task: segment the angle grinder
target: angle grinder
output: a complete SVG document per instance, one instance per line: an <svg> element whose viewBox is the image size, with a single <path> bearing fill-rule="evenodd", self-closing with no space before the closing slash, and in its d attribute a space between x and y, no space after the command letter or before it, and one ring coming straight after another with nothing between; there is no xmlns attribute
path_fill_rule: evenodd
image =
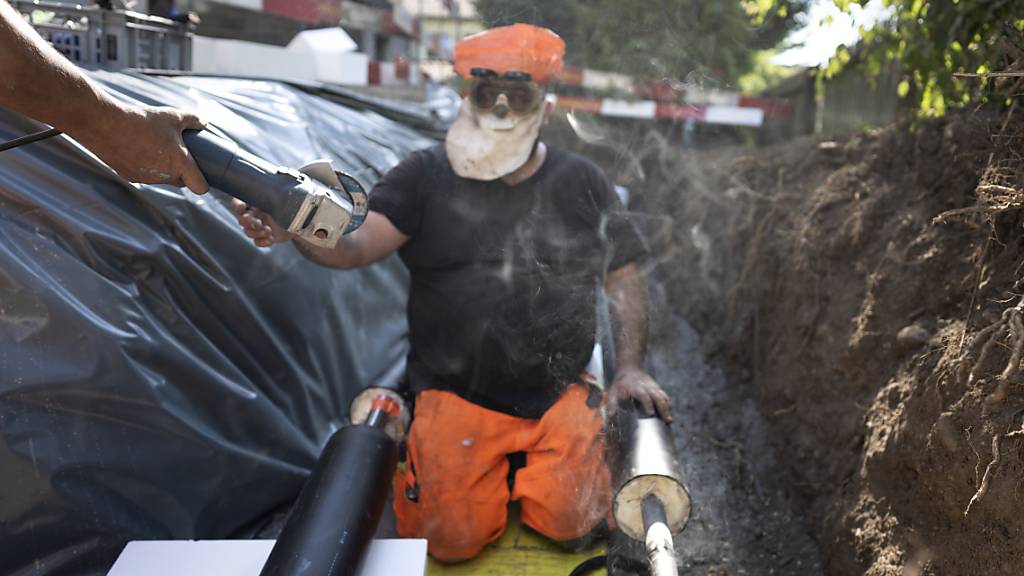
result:
<svg viewBox="0 0 1024 576"><path fill-rule="evenodd" d="M367 217L368 197L363 187L349 174L334 170L329 160L317 160L295 169L275 165L243 150L236 144L214 135L208 131L185 130L183 134L183 141L210 185L269 214L278 224L312 244L330 248L336 245L341 236L357 229Z"/></svg>
<svg viewBox="0 0 1024 576"><path fill-rule="evenodd" d="M334 170L329 160L316 160L296 169L278 166L243 150L235 143L217 136L207 130L187 130L182 133L183 141L210 185L269 214L274 220L290 232L315 245L330 248L336 245L341 236L357 229L365 220L368 209L368 197L362 185L349 174ZM61 131L51 128L0 144L0 152L59 135Z"/></svg>

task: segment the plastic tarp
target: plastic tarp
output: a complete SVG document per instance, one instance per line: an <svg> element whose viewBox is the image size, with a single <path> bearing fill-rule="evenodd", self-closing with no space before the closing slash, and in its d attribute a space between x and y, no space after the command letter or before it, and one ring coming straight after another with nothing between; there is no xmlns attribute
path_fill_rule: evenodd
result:
<svg viewBox="0 0 1024 576"><path fill-rule="evenodd" d="M247 537L294 500L323 443L345 420L350 398L405 356L406 271L396 257L360 271L340 272L308 262L290 245L259 249L243 236L228 208L228 197L216 190L202 197L175 188L131 185L119 179L72 140L63 137L0 153L0 575L104 575L128 539L198 539ZM369 186L407 153L432 141L373 112L351 109L278 83L191 77L162 78L98 72L93 76L124 99L197 109L216 130L270 161L293 167L325 156ZM11 139L39 128L28 120L0 110L0 139Z"/></svg>

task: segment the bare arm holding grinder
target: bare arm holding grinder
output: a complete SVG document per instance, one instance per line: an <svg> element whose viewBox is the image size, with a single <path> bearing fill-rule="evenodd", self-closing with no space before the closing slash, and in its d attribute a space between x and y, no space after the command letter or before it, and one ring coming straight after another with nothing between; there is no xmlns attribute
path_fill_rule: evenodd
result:
<svg viewBox="0 0 1024 576"><path fill-rule="evenodd" d="M307 258L324 266L342 269L350 269L369 265L389 255L399 249L410 238L395 227L387 217L373 211L369 212L365 221L358 229L341 237L334 248L327 248L314 245L291 233L272 219L270 215L237 199L232 199L232 207L238 221L247 237L251 238L256 246L265 247L280 243L292 241L298 250Z"/></svg>
<svg viewBox="0 0 1024 576"><path fill-rule="evenodd" d="M6 1L0 1L0 106L48 124L68 134L95 154L124 178L134 182L185 186L202 195L209 187L182 141L181 132L186 129L203 129L203 124L196 116L171 108L127 105L117 101L43 40Z"/></svg>

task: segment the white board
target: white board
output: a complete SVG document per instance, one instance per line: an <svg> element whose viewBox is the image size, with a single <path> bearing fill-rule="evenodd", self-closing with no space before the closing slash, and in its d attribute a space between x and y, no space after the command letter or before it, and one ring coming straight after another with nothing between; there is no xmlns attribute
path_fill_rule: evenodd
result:
<svg viewBox="0 0 1024 576"><path fill-rule="evenodd" d="M764 112L763 108L747 107L725 106L708 106L705 113L705 122L712 124L720 124L741 126L758 127L762 125L764 120Z"/></svg>
<svg viewBox="0 0 1024 576"><path fill-rule="evenodd" d="M600 114L606 116L646 119L654 119L656 116L657 104L655 101L632 101L613 99L603 99L601 102Z"/></svg>
<svg viewBox="0 0 1024 576"><path fill-rule="evenodd" d="M274 544L273 540L206 540L202 541L137 541L129 542L107 576L258 576L269 555ZM427 543L420 539L384 539L372 541L360 576L425 576Z"/></svg>
<svg viewBox="0 0 1024 576"><path fill-rule="evenodd" d="M199 36L194 37L192 49L192 71L218 75L238 75L277 79L287 81L314 82L318 81L354 85L366 85L368 81L368 55L349 50L356 44L340 28L327 30L331 35L321 34L319 30L304 31L295 37L287 48L239 40L214 38ZM331 37L335 37L336 42L331 43Z"/></svg>

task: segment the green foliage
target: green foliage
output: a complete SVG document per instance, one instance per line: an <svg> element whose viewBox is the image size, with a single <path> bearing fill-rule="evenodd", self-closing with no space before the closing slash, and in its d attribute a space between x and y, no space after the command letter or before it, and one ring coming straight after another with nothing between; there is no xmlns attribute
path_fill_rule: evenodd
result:
<svg viewBox="0 0 1024 576"><path fill-rule="evenodd" d="M792 69L774 64L770 61L778 52L774 50L764 50L753 53L751 70L739 78L738 85L742 92L748 94L755 94L760 93L782 81L793 74Z"/></svg>
<svg viewBox="0 0 1024 576"><path fill-rule="evenodd" d="M581 36L586 48L588 66L641 76L702 83L719 79L736 79L749 65L750 28L747 15L738 2L701 2L689 0L657 0L646 3L642 10L636 3L617 0L591 0L580 5Z"/></svg>
<svg viewBox="0 0 1024 576"><path fill-rule="evenodd" d="M1024 26L1024 3L1017 0L884 0L885 5L893 12L892 20L864 32L855 58L846 48L841 48L825 70L824 75L834 75L852 65L863 66L869 73L884 69L883 62L898 60L902 65L903 79L899 86L899 91L922 116L943 114L949 106L994 98L990 82L954 77L957 72L978 73L1005 69L1013 60L1007 56L1007 44ZM848 10L851 3L867 4L867 0L833 0L840 9Z"/></svg>
<svg viewBox="0 0 1024 576"><path fill-rule="evenodd" d="M753 41L752 48L759 50L769 50L777 47L798 24L796 17L809 9L811 0L742 0L741 3L748 15L753 26Z"/></svg>
<svg viewBox="0 0 1024 576"><path fill-rule="evenodd" d="M809 0L476 0L479 13L487 25L502 25L514 22L525 22L546 26L558 32L567 42L569 62L575 65L649 78L717 85L733 85L756 64L753 56L756 51L775 47L796 24L796 16L807 9Z"/></svg>

